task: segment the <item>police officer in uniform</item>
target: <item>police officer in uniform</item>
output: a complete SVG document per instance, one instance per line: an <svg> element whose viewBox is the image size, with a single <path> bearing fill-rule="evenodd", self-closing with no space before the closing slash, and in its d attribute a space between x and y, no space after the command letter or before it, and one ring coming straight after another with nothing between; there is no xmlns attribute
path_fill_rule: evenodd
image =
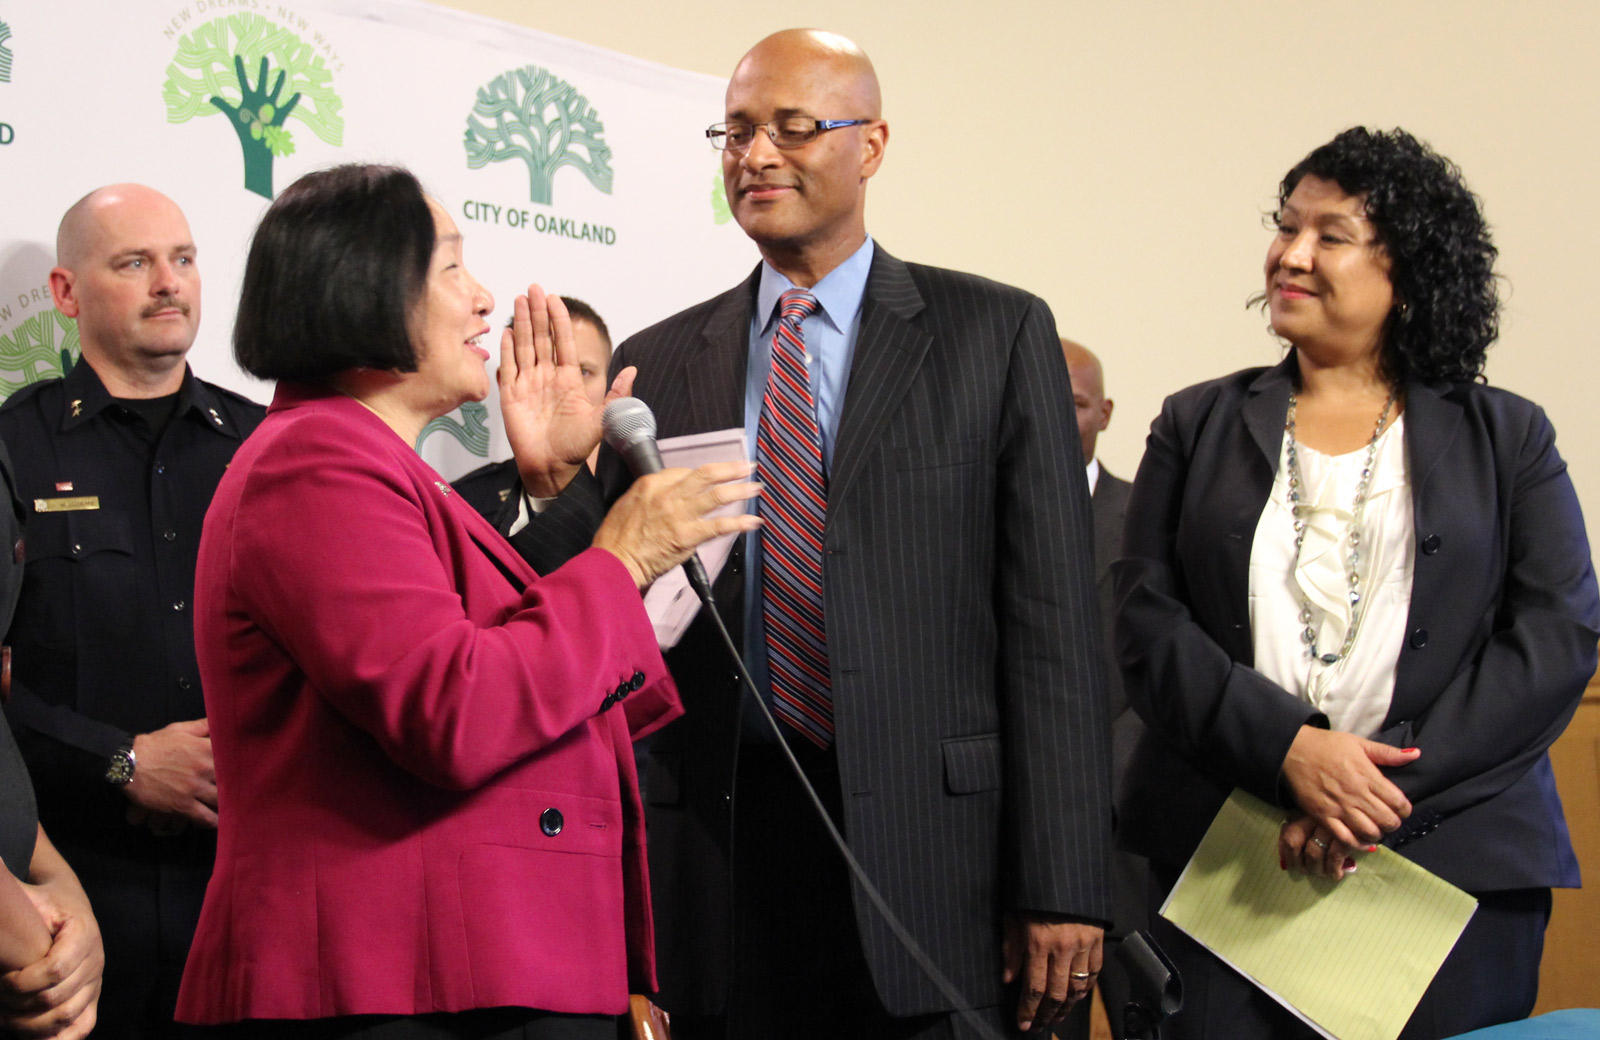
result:
<svg viewBox="0 0 1600 1040"><path fill-rule="evenodd" d="M82 358L64 377L28 386L0 407L0 437L10 446L28 522L28 560L20 602L5 641L14 651L13 687L6 712L33 777L41 823L83 881L102 928L107 961L96 1038L170 1036L177 989L215 854L216 798L210 746L195 656L190 608L201 525L216 486L240 442L265 416L262 406L195 378L185 362L200 320L200 281L193 238L180 208L163 194L139 185L114 185L94 191L68 210L58 231L58 266L49 273L54 305L79 325Z"/></svg>

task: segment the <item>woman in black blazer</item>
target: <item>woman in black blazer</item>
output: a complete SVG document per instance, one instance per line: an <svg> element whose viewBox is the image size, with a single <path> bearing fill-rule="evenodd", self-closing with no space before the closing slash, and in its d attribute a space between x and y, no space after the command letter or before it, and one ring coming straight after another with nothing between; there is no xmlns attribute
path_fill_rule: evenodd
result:
<svg viewBox="0 0 1600 1040"><path fill-rule="evenodd" d="M1401 1036L1440 1037L1528 1015L1534 1003L1550 887L1577 885L1578 872L1547 757L1595 669L1600 605L1580 510L1550 425L1537 405L1483 383L1485 352L1499 331L1494 249L1477 203L1453 165L1405 132L1354 128L1312 152L1283 179L1261 299L1288 353L1282 363L1191 387L1169 398L1154 424L1129 504L1118 586L1117 644L1130 700L1148 725L1119 801L1119 842L1152 860L1153 898L1164 897L1230 790L1240 787L1287 810L1277 852L1282 867L1339 878L1379 841L1476 896L1481 905ZM1172 926L1158 920L1157 935L1184 973L1186 1006L1169 1033L1175 1037L1311 1036L1305 1026Z"/></svg>

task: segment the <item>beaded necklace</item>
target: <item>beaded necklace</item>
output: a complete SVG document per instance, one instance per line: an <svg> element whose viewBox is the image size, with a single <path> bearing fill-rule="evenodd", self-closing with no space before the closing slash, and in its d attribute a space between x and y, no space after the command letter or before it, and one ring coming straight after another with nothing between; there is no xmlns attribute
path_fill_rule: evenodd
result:
<svg viewBox="0 0 1600 1040"><path fill-rule="evenodd" d="M1359 575L1357 568L1360 558L1360 524L1379 439L1396 398L1391 388L1370 440L1352 504L1346 570L1352 616L1343 643L1336 653L1318 653L1310 599L1302 593L1299 619L1303 625L1302 638L1311 657L1331 666L1348 655L1353 647L1359 629L1361 596ZM1294 518L1295 544L1294 569L1298 568L1307 522L1302 515L1301 478L1295 437L1297 405L1297 396L1291 390L1286 418L1288 498Z"/></svg>

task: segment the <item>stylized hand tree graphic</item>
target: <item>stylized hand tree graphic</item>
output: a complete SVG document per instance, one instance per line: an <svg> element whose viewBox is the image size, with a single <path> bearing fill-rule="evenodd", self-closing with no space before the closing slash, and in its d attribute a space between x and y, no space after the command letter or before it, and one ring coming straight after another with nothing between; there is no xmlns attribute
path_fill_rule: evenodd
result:
<svg viewBox="0 0 1600 1040"><path fill-rule="evenodd" d="M10 82L13 56L12 52L5 42L11 38L12 33L9 27L4 21L0 21L0 82Z"/></svg>
<svg viewBox="0 0 1600 1040"><path fill-rule="evenodd" d="M331 73L313 46L258 14L238 14L210 21L181 39L163 87L169 124L220 113L228 116L244 154L245 188L270 200L273 196L273 160L294 153L294 141L286 122L291 116L308 126L320 139L333 146L342 144L342 100L331 90ZM253 84L246 73L251 66L257 70Z"/></svg>
<svg viewBox="0 0 1600 1040"><path fill-rule="evenodd" d="M70 372L80 352L78 327L76 322L53 309L42 311L24 321L9 334L0 334L0 399L4 399L30 383Z"/></svg>
<svg viewBox="0 0 1600 1040"><path fill-rule="evenodd" d="M547 205L552 202L552 176L563 166L577 167L602 192L609 194L612 188L611 148L600 138L605 128L594 109L575 87L538 66L530 65L501 75L477 91L477 99L467 120L464 141L470 169L514 158L523 160L529 171L531 202Z"/></svg>

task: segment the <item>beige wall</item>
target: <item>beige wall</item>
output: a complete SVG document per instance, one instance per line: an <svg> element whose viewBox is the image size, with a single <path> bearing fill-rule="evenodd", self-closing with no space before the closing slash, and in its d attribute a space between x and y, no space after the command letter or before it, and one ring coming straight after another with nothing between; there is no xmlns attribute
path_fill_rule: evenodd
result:
<svg viewBox="0 0 1600 1040"><path fill-rule="evenodd" d="M1578 0L1513 4L1498 0L1352 0L1337 4L1090 2L979 3L972 0L812 0L803 18L855 38L873 57L882 80L891 136L887 160L872 188L868 227L885 246L903 257L970 270L1031 289L1050 302L1061 330L1101 354L1117 410L1100 452L1111 469L1132 477L1149 422L1166 394L1187 384L1280 356L1260 317L1242 303L1257 286L1267 235L1260 222L1280 177L1303 154L1347 125L1404 126L1461 164L1496 230L1508 298L1501 342L1490 354L1489 379L1546 406L1591 521L1600 525L1600 364L1595 357L1600 318L1600 196L1592 185L1600 168L1600 5ZM756 38L791 23L769 6L624 0L561 4L509 0L436 0L666 64L723 76Z"/></svg>

